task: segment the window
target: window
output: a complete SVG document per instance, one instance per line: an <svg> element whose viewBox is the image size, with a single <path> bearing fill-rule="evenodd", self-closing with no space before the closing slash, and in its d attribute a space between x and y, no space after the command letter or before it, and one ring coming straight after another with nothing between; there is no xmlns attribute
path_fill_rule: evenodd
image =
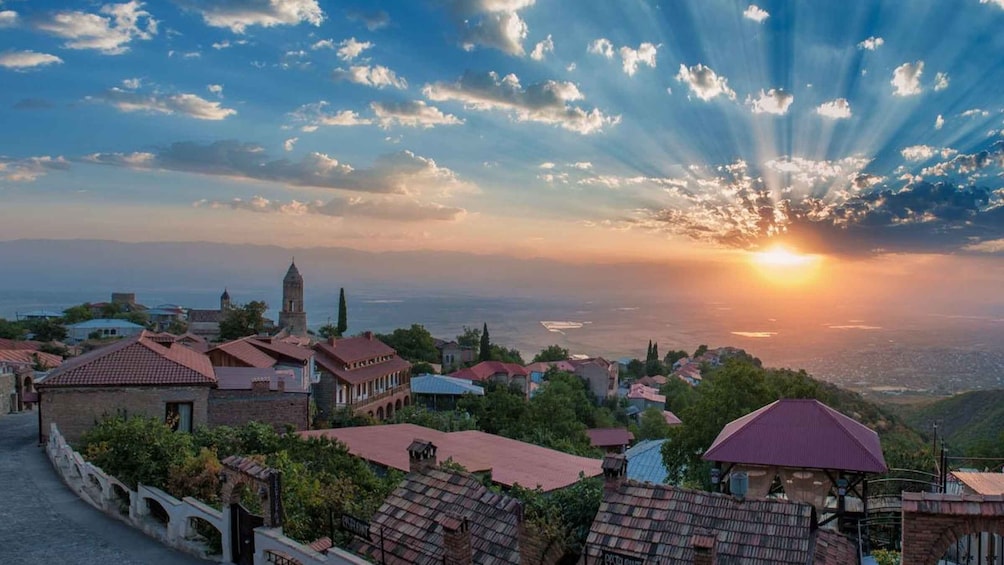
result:
<svg viewBox="0 0 1004 565"><path fill-rule="evenodd" d="M177 403L171 402L167 404L165 422L175 431L180 431L190 433L192 432L192 425L193 403L189 402Z"/></svg>

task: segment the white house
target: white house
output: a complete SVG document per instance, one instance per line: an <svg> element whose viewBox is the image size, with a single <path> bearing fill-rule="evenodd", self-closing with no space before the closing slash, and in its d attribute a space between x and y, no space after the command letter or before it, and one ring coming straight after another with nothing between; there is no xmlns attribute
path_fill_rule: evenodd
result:
<svg viewBox="0 0 1004 565"><path fill-rule="evenodd" d="M92 334L96 334L102 338L117 338L134 336L145 330L144 326L120 319L94 319L67 326L68 342L77 343L88 339Z"/></svg>

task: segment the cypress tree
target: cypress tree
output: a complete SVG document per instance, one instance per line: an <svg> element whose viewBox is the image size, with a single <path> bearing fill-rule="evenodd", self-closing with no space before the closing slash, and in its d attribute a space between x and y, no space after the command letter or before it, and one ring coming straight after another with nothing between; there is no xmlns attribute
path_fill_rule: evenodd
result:
<svg viewBox="0 0 1004 565"><path fill-rule="evenodd" d="M654 342L652 348L652 352L651 354L652 360L659 360L658 346L658 342Z"/></svg>
<svg viewBox="0 0 1004 565"><path fill-rule="evenodd" d="M652 359L652 342L653 341L649 340L647 348L646 358L646 362L651 361Z"/></svg>
<svg viewBox="0 0 1004 565"><path fill-rule="evenodd" d="M339 304L338 309L338 314L337 331L339 336L342 336L347 330L347 311L345 293L343 286L340 290Z"/></svg>
<svg viewBox="0 0 1004 565"><path fill-rule="evenodd" d="M491 358L491 353L489 332L486 323L484 323L480 344L479 361L489 361Z"/></svg>

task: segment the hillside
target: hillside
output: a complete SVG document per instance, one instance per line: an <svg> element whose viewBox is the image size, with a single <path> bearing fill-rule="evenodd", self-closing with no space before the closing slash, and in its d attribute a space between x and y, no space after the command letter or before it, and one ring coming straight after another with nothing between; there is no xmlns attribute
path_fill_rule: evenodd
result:
<svg viewBox="0 0 1004 565"><path fill-rule="evenodd" d="M904 418L914 429L921 430L925 435L930 435L933 429L934 423L938 423L939 436L945 437L952 455L989 456L1004 456L1004 390L968 392L926 404L900 408Z"/></svg>

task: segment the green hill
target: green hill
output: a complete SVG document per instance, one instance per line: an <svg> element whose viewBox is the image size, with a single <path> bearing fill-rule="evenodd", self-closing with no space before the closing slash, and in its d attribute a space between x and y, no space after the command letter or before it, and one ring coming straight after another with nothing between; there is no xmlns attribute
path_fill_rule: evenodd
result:
<svg viewBox="0 0 1004 565"><path fill-rule="evenodd" d="M906 407L901 409L904 418L911 426L927 435L931 434L934 424L938 423L938 435L945 438L951 454L988 457L1004 457L1004 390L991 390L989 391L972 391L923 405Z"/></svg>

